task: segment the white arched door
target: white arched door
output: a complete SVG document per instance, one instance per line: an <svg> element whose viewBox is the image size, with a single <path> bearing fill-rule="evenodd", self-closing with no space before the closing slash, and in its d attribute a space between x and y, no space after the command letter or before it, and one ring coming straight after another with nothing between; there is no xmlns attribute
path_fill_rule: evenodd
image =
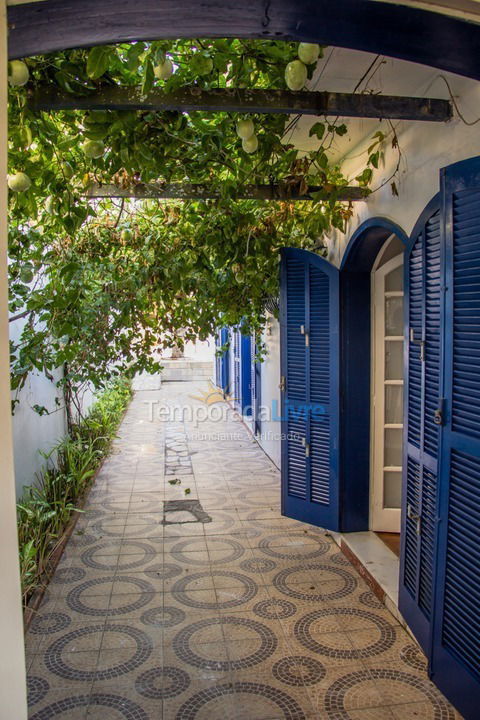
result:
<svg viewBox="0 0 480 720"><path fill-rule="evenodd" d="M372 531L400 533L402 485L403 398L403 356L404 334L403 295L403 252L382 263L389 250L387 246L380 258L372 278L372 386L373 390L371 468L371 512L370 523Z"/></svg>

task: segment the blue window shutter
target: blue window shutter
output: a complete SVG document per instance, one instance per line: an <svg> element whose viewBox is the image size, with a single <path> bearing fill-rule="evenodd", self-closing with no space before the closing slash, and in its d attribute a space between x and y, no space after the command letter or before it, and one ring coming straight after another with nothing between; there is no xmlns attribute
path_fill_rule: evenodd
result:
<svg viewBox="0 0 480 720"><path fill-rule="evenodd" d="M239 329L236 326L233 330L233 375L234 373L233 382L233 406L237 411L241 412L241 338Z"/></svg>
<svg viewBox="0 0 480 720"><path fill-rule="evenodd" d="M452 165L442 172L442 211L445 237L445 308L442 317L442 330L444 334L443 419L439 476L440 480L438 539L434 615L431 658L433 677L439 687L466 718L477 718L480 705L480 458L480 157Z"/></svg>
<svg viewBox="0 0 480 720"><path fill-rule="evenodd" d="M252 413L252 400L251 377L251 335L241 334L241 410L243 416L250 417Z"/></svg>
<svg viewBox="0 0 480 720"><path fill-rule="evenodd" d="M339 529L339 481L338 462L339 440L339 270L324 259L312 253L296 249L284 249L282 253L281 274L281 371L284 390L282 400L282 510L285 515L330 529Z"/></svg>
<svg viewBox="0 0 480 720"><path fill-rule="evenodd" d="M401 564L399 602L401 611L423 648L428 651L430 639L432 615L436 504L438 491L438 455L439 427L433 422L440 395L440 315L441 297L440 218L438 196L424 211L412 234L410 250L406 253L405 270L405 302L406 324L405 365L405 401L402 534Z"/></svg>

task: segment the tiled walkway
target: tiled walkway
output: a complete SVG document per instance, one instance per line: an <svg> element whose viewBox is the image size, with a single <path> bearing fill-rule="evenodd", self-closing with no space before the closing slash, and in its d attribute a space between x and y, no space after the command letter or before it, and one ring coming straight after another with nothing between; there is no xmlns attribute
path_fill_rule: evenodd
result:
<svg viewBox="0 0 480 720"><path fill-rule="evenodd" d="M150 422L147 401L206 408L200 399L193 399L206 384L168 383L160 391L138 391L123 423L112 455L102 468L85 510L27 637L30 715L32 720L92 718L96 720L270 720L313 718L335 720L454 720L459 717L426 677L424 658L405 632L377 600L325 532L279 516L279 474L238 420L230 419L227 423L203 422L196 430L192 422ZM198 500L212 522L205 523L190 512L166 504L173 500Z"/></svg>

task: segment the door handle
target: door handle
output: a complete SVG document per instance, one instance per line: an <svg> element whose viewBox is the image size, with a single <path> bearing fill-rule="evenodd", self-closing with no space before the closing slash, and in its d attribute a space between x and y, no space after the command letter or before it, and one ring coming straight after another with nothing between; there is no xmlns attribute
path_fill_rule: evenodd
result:
<svg viewBox="0 0 480 720"><path fill-rule="evenodd" d="M280 382L278 386L282 393L286 391L286 378L285 376L281 376Z"/></svg>
<svg viewBox="0 0 480 720"><path fill-rule="evenodd" d="M444 407L444 398L440 398L438 407L435 409L433 418L434 424L439 425L443 425L444 421L444 417L443 413Z"/></svg>
<svg viewBox="0 0 480 720"><path fill-rule="evenodd" d="M417 536L421 536L421 516L413 511L412 505L408 504L407 507L407 516L408 518L416 523L416 532Z"/></svg>
<svg viewBox="0 0 480 720"><path fill-rule="evenodd" d="M414 344L416 344L420 346L420 360L423 362L425 359L425 341L422 339L416 339L415 337L415 333L413 329L414 328L410 328L410 342Z"/></svg>

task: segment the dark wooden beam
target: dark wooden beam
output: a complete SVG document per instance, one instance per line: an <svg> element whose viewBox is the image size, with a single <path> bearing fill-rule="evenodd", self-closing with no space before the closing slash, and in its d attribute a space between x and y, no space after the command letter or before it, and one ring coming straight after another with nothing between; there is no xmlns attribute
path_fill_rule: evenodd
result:
<svg viewBox="0 0 480 720"><path fill-rule="evenodd" d="M136 110L193 112L198 111L216 112L277 113L372 118L383 118L443 122L452 118L452 107L449 101L440 99L395 96L372 94L350 94L346 93L251 89L219 89L203 90L199 88L187 87L169 93L156 89L144 95L135 87L105 86L95 93L84 96L76 96L49 85L37 87L31 97L30 104L33 109L48 111L71 110Z"/></svg>
<svg viewBox="0 0 480 720"><path fill-rule="evenodd" d="M213 3L195 0L112 0L46 0L7 7L9 32L8 41L10 59L48 53L68 48L157 39L234 37L317 42L323 45L339 46L404 59L480 80L480 24L419 8L409 7L379 0L293 0L251 0L241 3L236 0L217 0Z"/></svg>
<svg viewBox="0 0 480 720"><path fill-rule="evenodd" d="M139 184L129 188L121 188L114 185L107 185L95 184L90 186L85 194L89 199L110 198L130 198L139 200L150 199L195 199L199 200L220 198L219 193L208 185L171 183L169 184ZM271 200L312 200L312 193L324 191L327 199L331 191L319 186L309 186L307 194L299 194L298 187L279 184L271 185L248 185L241 188L236 196L236 199ZM365 199L370 192L362 187L349 186L338 189L336 197L340 201L357 201Z"/></svg>

